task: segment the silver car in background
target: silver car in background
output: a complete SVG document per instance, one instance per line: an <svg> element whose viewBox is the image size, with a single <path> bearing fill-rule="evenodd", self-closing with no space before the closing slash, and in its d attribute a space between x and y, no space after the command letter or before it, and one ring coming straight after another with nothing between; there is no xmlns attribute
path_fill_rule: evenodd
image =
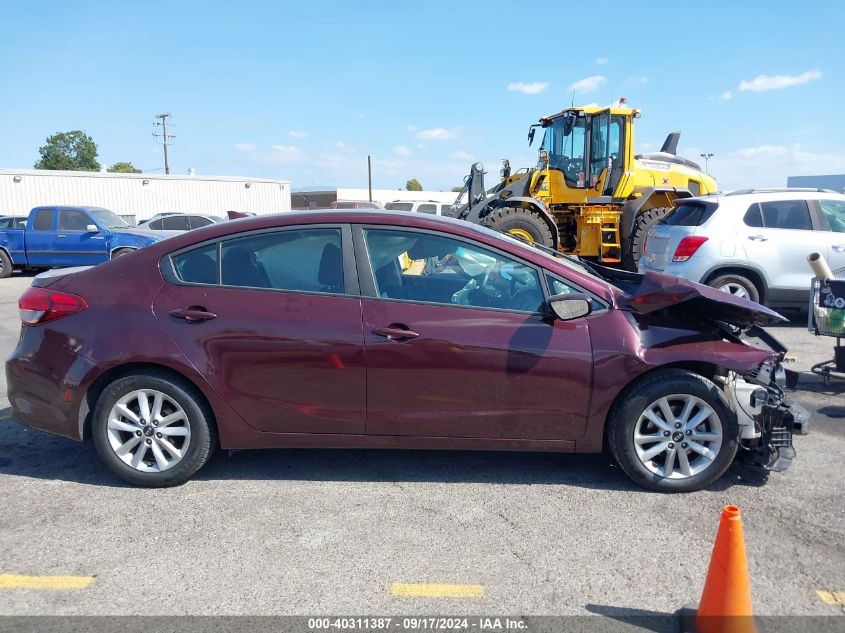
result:
<svg viewBox="0 0 845 633"><path fill-rule="evenodd" d="M826 257L832 269L845 268L845 195L819 189L756 189L684 199L658 224L648 234L639 264L639 272L656 271L703 283L772 307L807 307L811 275L806 259L811 252L818 252Z"/></svg>

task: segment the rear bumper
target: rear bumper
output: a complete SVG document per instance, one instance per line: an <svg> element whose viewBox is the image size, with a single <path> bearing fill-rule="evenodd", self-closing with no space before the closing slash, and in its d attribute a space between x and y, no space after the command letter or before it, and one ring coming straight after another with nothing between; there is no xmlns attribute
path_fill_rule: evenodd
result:
<svg viewBox="0 0 845 633"><path fill-rule="evenodd" d="M641 274L648 272L656 272L687 279L696 282L702 282L708 272L712 262L701 260L696 261L695 256L684 262L668 262L664 268L649 267L643 258L641 259L637 270Z"/></svg>
<svg viewBox="0 0 845 633"><path fill-rule="evenodd" d="M49 342L50 332L42 328L27 328L16 349L6 362L6 371L8 394L13 420L32 428L76 440L82 440L82 429L79 413L82 391L80 387L86 377L91 375L96 365L86 358Z"/></svg>

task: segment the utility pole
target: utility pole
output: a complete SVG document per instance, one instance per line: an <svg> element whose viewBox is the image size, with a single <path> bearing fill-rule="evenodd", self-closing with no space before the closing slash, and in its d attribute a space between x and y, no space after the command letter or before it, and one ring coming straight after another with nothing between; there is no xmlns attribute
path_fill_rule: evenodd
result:
<svg viewBox="0 0 845 633"><path fill-rule="evenodd" d="M369 200L371 203L373 199L372 194L372 176L371 157L369 154L367 158L368 166L368 182Z"/></svg>
<svg viewBox="0 0 845 633"><path fill-rule="evenodd" d="M162 131L160 134L153 132L153 136L156 138L161 138L164 151L164 164L165 174L169 174L168 147L171 139L175 138L175 135L169 134L168 135L166 119L171 116L170 113L160 113L155 116L156 119L160 119L160 122L154 122L154 127L161 127Z"/></svg>
<svg viewBox="0 0 845 633"><path fill-rule="evenodd" d="M709 174L708 167L708 163L709 159L713 157L715 155L712 153L701 153L700 155L705 161L705 173Z"/></svg>

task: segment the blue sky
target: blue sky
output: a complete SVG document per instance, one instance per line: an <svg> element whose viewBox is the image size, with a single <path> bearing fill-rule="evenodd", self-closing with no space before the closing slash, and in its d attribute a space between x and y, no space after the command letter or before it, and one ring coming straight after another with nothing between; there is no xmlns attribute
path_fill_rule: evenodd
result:
<svg viewBox="0 0 845 633"><path fill-rule="evenodd" d="M171 173L184 173L191 167L204 174L289 178L296 189L313 185L366 186L366 155L373 155L375 187L400 188L412 176L432 190L459 185L472 160L482 160L494 179L502 157L522 167L535 162L536 152L526 146L528 125L570 104L574 85L576 104L605 103L622 95L643 112L636 131L637 151L657 150L668 131L682 130L681 153L697 160L699 152L714 152L709 167L722 188L785 185L786 175L845 172L845 129L839 116L845 96L845 53L842 48L845 2L600 2L585 6L573 3L425 2L249 2L11 2L0 4L0 167L31 167L45 138L55 131L83 129L97 141L102 163L128 160L146 171L162 167L161 149L151 137L153 114L170 111L177 137L171 151Z"/></svg>

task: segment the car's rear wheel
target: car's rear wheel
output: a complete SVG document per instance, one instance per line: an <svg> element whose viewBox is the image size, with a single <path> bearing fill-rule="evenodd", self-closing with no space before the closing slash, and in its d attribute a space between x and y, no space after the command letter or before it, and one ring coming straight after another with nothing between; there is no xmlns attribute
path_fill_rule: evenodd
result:
<svg viewBox="0 0 845 633"><path fill-rule="evenodd" d="M759 302L759 292L755 284L749 279L741 275L735 274L727 274L715 278L708 282L708 285L722 291L738 297L748 299L755 302Z"/></svg>
<svg viewBox="0 0 845 633"><path fill-rule="evenodd" d="M208 461L216 443L216 431L210 409L195 387L186 381L166 373L152 372L127 375L112 382L101 393L94 411L92 431L95 445L99 456L109 469L127 482L137 485L153 487L173 486L185 482Z"/></svg>
<svg viewBox="0 0 845 633"><path fill-rule="evenodd" d="M8 254L4 251L0 250L0 279L8 278L12 274L13 266L10 258Z"/></svg>
<svg viewBox="0 0 845 633"><path fill-rule="evenodd" d="M686 370L668 369L654 372L631 385L614 405L609 418L608 442L615 459L631 479L645 487L664 492L688 492L704 488L725 473L737 453L738 431L736 418L720 390L712 381Z"/></svg>

